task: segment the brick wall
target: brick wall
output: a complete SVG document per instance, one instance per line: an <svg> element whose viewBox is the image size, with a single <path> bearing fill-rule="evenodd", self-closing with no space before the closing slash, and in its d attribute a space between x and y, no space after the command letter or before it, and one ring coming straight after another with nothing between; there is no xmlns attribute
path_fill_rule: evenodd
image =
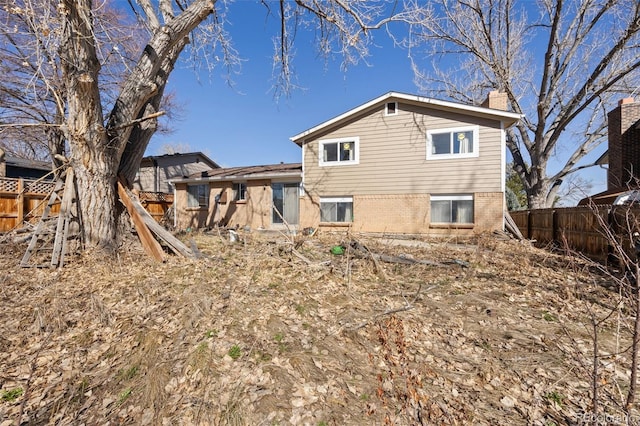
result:
<svg viewBox="0 0 640 426"><path fill-rule="evenodd" d="M338 231L349 228L355 232L411 234L436 235L466 235L503 229L503 193L474 193L474 224L451 227L447 226L430 226L430 194L380 195L354 195L354 221L350 224L339 225L333 224L329 225L325 224L319 225L319 199L307 196L301 199L301 227L318 227L325 230Z"/></svg>
<svg viewBox="0 0 640 426"><path fill-rule="evenodd" d="M607 184L609 189L625 188L629 186L637 186L637 181L640 175L640 102L636 102L631 98L621 100L618 107L608 113L608 160L609 164Z"/></svg>

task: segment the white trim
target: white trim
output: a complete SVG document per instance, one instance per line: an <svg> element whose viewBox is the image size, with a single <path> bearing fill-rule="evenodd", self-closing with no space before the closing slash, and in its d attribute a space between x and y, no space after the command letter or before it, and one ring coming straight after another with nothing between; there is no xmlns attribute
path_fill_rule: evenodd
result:
<svg viewBox="0 0 640 426"><path fill-rule="evenodd" d="M398 102L386 102L385 105L385 116L393 116L398 115ZM394 104L394 110L391 114L389 111L389 104Z"/></svg>
<svg viewBox="0 0 640 426"><path fill-rule="evenodd" d="M405 94L397 92L389 92L348 111L307 130L289 138L300 146L303 142L301 139L335 124L352 116L368 109L391 98L427 105L440 110L447 110L479 116L502 121L508 126L513 124L525 115L505 111L458 103L433 99L425 97Z"/></svg>
<svg viewBox="0 0 640 426"><path fill-rule="evenodd" d="M359 164L359 152L360 150L359 137L341 137L343 138L325 139L319 141L318 150L318 163L319 167L327 167L340 166L355 165ZM324 151L323 147L327 144L335 144L346 143L351 141L354 145L354 159L350 160L324 161L324 154L323 156ZM339 151L338 154L339 157Z"/></svg>
<svg viewBox="0 0 640 426"><path fill-rule="evenodd" d="M473 195L471 194L465 194L463 195L431 195L430 197L430 201L473 201Z"/></svg>
<svg viewBox="0 0 640 426"><path fill-rule="evenodd" d="M320 203L328 203L347 202L353 202L353 197L351 196L349 197L320 197Z"/></svg>
<svg viewBox="0 0 640 426"><path fill-rule="evenodd" d="M468 158L479 157L479 128L478 124L473 126L465 126L449 128L435 129L426 130L426 160L453 159ZM472 151L467 153L432 154L432 134L440 134L447 133L452 134L456 132L469 132L470 130L473 134Z"/></svg>

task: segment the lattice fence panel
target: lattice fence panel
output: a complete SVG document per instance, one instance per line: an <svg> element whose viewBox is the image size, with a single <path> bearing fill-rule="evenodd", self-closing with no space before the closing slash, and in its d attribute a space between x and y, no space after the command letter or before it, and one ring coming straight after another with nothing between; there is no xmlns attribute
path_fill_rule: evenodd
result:
<svg viewBox="0 0 640 426"><path fill-rule="evenodd" d="M0 177L0 192L18 192L18 180L16 179L10 178L6 178L2 177L1 179Z"/></svg>

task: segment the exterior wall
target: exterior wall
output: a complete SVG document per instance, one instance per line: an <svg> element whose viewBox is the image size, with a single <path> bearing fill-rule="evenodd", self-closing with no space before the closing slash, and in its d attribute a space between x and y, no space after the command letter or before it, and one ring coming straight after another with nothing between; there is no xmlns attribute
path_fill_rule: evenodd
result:
<svg viewBox="0 0 640 426"><path fill-rule="evenodd" d="M609 165L607 183L608 189L624 188L637 185L637 180L640 176L637 171L640 170L640 129L636 124L640 122L640 102L635 102L630 98L621 101L618 107L611 111L608 115L608 159Z"/></svg>
<svg viewBox="0 0 640 426"><path fill-rule="evenodd" d="M183 230L189 228L202 228L211 227L216 225L232 227L249 227L253 229L281 229L283 225L272 225L272 197L271 180L252 180L245 182L246 186L246 200L233 201L233 183L216 181L208 182L210 190L209 205L207 209L187 208L187 183L176 183L175 207L177 228ZM220 201L216 205L215 198L220 194Z"/></svg>
<svg viewBox="0 0 640 426"><path fill-rule="evenodd" d="M174 208L175 212L176 228L181 230L203 228L208 226L210 220L209 215L209 209L205 208L187 208L187 183L177 183L174 200ZM210 193L210 208L212 198Z"/></svg>
<svg viewBox="0 0 640 426"><path fill-rule="evenodd" d="M189 176L193 174L212 169L211 165L204 161L197 155L179 154L181 155L172 155L153 157L151 158L157 163L154 165L153 161L143 161L133 186L141 191L162 192L170 193L173 189L168 180L178 177Z"/></svg>
<svg viewBox="0 0 640 426"><path fill-rule="evenodd" d="M271 182L267 180L246 181L246 200L233 200L233 190L231 182L226 182L222 185L218 184L214 184L212 192L214 196L222 191L221 201L218 206L218 210L213 217L212 223L232 227L249 227L253 229L269 229L271 225L271 215L272 199ZM211 206L212 213L215 209L214 206Z"/></svg>
<svg viewBox="0 0 640 426"><path fill-rule="evenodd" d="M502 192L474 193L474 224L455 225L447 226L430 224L430 194L354 195L354 219L353 223L335 224L320 224L319 198L308 196L301 198L301 208L304 212L301 221L301 227L318 227L323 230L336 231L345 231L349 229L356 232L413 234L444 235L450 235L454 230L456 234L466 235L503 229L504 196Z"/></svg>
<svg viewBox="0 0 640 426"><path fill-rule="evenodd" d="M336 230L349 228L357 232L424 234L467 234L503 229L504 195L504 134L499 121L477 118L400 103L397 115L384 116L385 105L339 128L306 141L303 146L304 184L307 195L301 199L302 218L301 225ZM479 125L478 157L442 159L427 159L427 131L470 126ZM474 200L474 224L430 225L430 195L451 195L472 193ZM321 140L346 138L359 137L358 164L319 167L319 145ZM349 224L320 224L319 198L332 196L336 197L353 196L354 222Z"/></svg>
<svg viewBox="0 0 640 426"><path fill-rule="evenodd" d="M476 118L471 122L458 114L399 103L397 115L384 116L384 104L378 109L333 131L306 141L303 148L304 164L304 186L315 195L329 196L393 194L445 194L487 192L503 192L502 164L504 155L503 132L498 121ZM448 159L426 159L426 131L459 127L479 124L479 157ZM320 167L318 163L319 140L359 136L359 164Z"/></svg>

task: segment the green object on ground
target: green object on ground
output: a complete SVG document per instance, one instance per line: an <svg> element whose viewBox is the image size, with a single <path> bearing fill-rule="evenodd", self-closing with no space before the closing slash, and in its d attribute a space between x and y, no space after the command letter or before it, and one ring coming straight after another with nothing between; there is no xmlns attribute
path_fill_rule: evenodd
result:
<svg viewBox="0 0 640 426"><path fill-rule="evenodd" d="M331 248L331 253L335 255L343 255L344 253L344 247L343 247L339 245Z"/></svg>

